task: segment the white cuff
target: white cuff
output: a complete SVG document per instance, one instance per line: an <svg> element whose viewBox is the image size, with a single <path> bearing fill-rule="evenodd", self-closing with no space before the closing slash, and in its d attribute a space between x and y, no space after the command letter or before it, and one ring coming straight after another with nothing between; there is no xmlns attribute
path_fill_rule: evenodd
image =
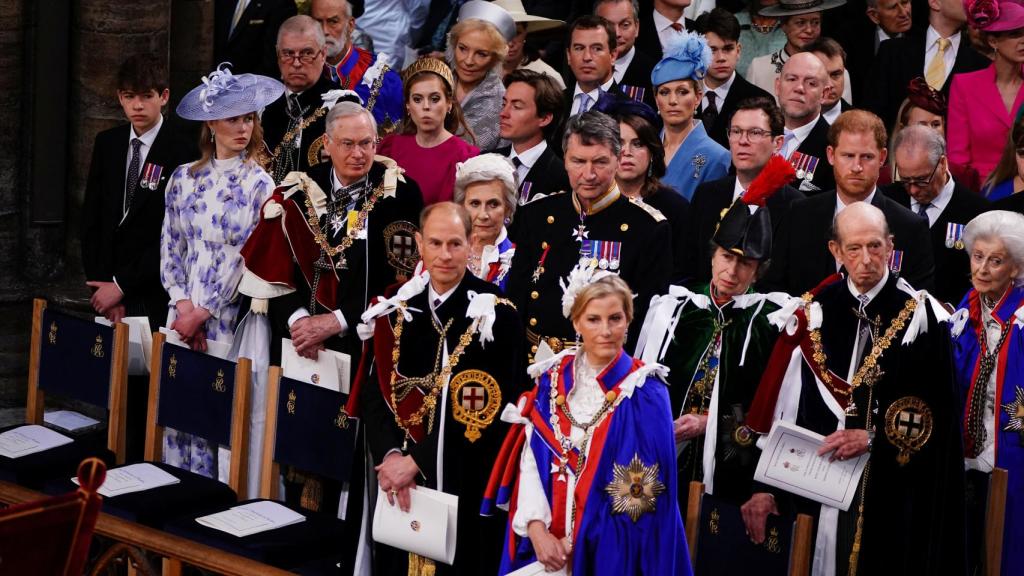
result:
<svg viewBox="0 0 1024 576"><path fill-rule="evenodd" d="M290 315L287 321L287 324L290 329L295 322L300 319L310 316L309 312L304 308L298 308Z"/></svg>
<svg viewBox="0 0 1024 576"><path fill-rule="evenodd" d="M344 317L344 316L340 310L334 310L333 313L337 320L340 326L340 331L338 334L339 337L343 337L349 332L349 327Z"/></svg>
<svg viewBox="0 0 1024 576"><path fill-rule="evenodd" d="M513 519L512 528L515 533L522 537L528 537L528 527L531 521L538 520L544 522L545 526L550 529L551 521L551 508L543 488L534 456L530 444L533 431L533 425L526 425L526 437L520 459L520 468L519 489L517 501L517 508Z"/></svg>
<svg viewBox="0 0 1024 576"><path fill-rule="evenodd" d="M113 283L118 289L121 293L122 297L124 296L124 290L121 288L116 279L116 276L112 276L112 281Z"/></svg>
<svg viewBox="0 0 1024 576"><path fill-rule="evenodd" d="M184 300L190 300L190 299L183 289L177 286L172 286L168 288L168 294L170 298L170 303L175 306L179 301Z"/></svg>

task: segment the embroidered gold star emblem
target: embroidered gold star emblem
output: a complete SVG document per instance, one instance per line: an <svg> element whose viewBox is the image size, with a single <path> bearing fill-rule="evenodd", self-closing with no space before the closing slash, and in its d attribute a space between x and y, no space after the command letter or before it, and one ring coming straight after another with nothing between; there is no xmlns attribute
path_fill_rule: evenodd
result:
<svg viewBox="0 0 1024 576"><path fill-rule="evenodd" d="M1009 421L1004 429L1007 431L1016 431L1024 433L1024 388L1017 386L1016 389L1015 400L1002 406L1003 410L1009 415Z"/></svg>
<svg viewBox="0 0 1024 576"><path fill-rule="evenodd" d="M605 487L605 491L612 497L612 503L613 513L627 513L635 523L642 514L655 511L657 497L665 491L665 485L658 479L659 467L657 462L647 467L640 459L637 453L628 465L614 464L612 481Z"/></svg>

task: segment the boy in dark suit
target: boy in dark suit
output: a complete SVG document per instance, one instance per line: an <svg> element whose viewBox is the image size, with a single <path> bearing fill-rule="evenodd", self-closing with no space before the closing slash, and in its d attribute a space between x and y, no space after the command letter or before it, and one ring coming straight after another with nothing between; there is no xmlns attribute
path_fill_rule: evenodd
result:
<svg viewBox="0 0 1024 576"><path fill-rule="evenodd" d="M192 147L173 135L160 112L170 99L165 62L153 55L137 55L129 58L122 64L117 77L117 97L130 124L122 125L97 134L85 194L81 232L82 259L88 286L93 290L91 301L95 312L115 322L127 315L146 315L154 330L166 321L168 297L159 278L159 242L164 213L164 188L173 169L189 159Z"/></svg>
<svg viewBox="0 0 1024 576"><path fill-rule="evenodd" d="M96 134L85 193L80 234L83 265L87 284L92 291L91 303L96 313L116 323L126 316L147 316L153 331L166 322L169 298L160 281L160 239L164 213L164 188L173 169L195 156L194 147L173 134L160 112L169 100L167 67L164 60L150 54L130 56L120 67L117 77L117 97L129 123ZM129 459L141 446L142 421L145 411L145 394L129 393L129 413L142 416L138 421L129 415Z"/></svg>

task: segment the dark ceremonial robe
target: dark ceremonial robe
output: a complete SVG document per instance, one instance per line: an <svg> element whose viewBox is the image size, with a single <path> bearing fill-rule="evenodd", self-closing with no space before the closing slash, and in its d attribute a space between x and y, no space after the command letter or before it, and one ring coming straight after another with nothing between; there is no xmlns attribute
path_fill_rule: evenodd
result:
<svg viewBox="0 0 1024 576"><path fill-rule="evenodd" d="M80 237L85 280L106 282L115 281L124 294L122 300L129 316L144 315L149 317L150 325L154 330L167 322L169 298L160 280L160 240L165 209L164 192L169 177L174 169L195 158L195 146L174 132L170 122L165 119L145 159L139 166L140 176L130 209L125 214L126 198L126 175L129 162L129 136L133 130L129 123L96 134L82 208ZM161 167L159 180L154 189L143 187L144 173L150 165Z"/></svg>
<svg viewBox="0 0 1024 576"><path fill-rule="evenodd" d="M870 411L875 435L866 473L862 539L857 574L964 574L963 461L956 394L952 376L947 324L936 319L937 302L930 298L920 301L877 362L883 373L873 386L861 385L851 392L858 416L844 416L848 397L832 390L850 390L846 380L858 329L857 302L844 279L827 284L813 300L820 306L821 320L820 337L831 384L825 384L815 359L804 309L798 310L796 333L783 332L776 344L748 416L748 425L757 433L768 433L774 418L788 421L826 436L839 428L864 429ZM846 574L857 517L857 499L846 513L777 490L779 508L820 515L816 546L823 546L823 534L834 534L836 574ZM912 296L899 287L897 279L890 274L879 292L865 307L865 316L878 323L877 345ZM824 568L823 558L816 549L814 573ZM908 448L909 442L923 439L923 445ZM910 344L901 343L909 335L914 338ZM902 465L898 459L901 454L908 459Z"/></svg>
<svg viewBox="0 0 1024 576"><path fill-rule="evenodd" d="M710 264L713 253L710 242L725 211L732 205L736 179L734 174L721 179L699 184L690 203L690 218L684 229L686 247L684 251L687 259L686 268L692 275L689 280L693 283L705 283L711 280ZM792 203L806 196L788 184L769 196L765 206L769 211L774 230L777 234L780 222Z"/></svg>
<svg viewBox="0 0 1024 576"><path fill-rule="evenodd" d="M516 217L519 223L516 241L516 251L510 272L507 292L527 324L528 335L573 341L576 333L571 323L562 313L562 290L559 284L580 261L582 252L588 254L594 240L621 247L619 266L614 270L609 262L606 268L619 274L636 294L634 318L642 320L651 297L667 285L672 265L671 231L664 217L648 205L631 202L614 187L605 196L593 203L590 213L583 218L588 242L577 241L573 234L581 224L580 208L574 193L556 194L533 202L521 208ZM532 279L538 270L537 280ZM636 330L632 334L635 343Z"/></svg>
<svg viewBox="0 0 1024 576"><path fill-rule="evenodd" d="M836 260L828 249L829 233L835 215L837 192L831 191L793 202L776 227L773 243L771 263L764 277L759 281L762 291L781 291L797 295L816 286L823 280L836 272ZM871 203L885 214L893 239L895 249L903 255L899 274L917 289L929 289L934 283L934 262L926 220L900 205L876 188Z"/></svg>
<svg viewBox="0 0 1024 576"><path fill-rule="evenodd" d="M711 297L709 285L703 284L693 292L678 286L671 286L668 294L655 297L644 325L646 336L644 349L637 353L647 362L660 362L670 369L667 377L674 420L687 413L708 415L706 434L686 442L678 460L680 509L685 513L690 481L704 482L707 492L739 506L751 496L751 482L759 453L753 444L754 436L745 426L746 416L779 331L768 322L767 316L778 309L788 297L781 294L766 295L751 293L741 295L719 307ZM705 463L711 463L712 470L705 469Z"/></svg>
<svg viewBox="0 0 1024 576"><path fill-rule="evenodd" d="M325 341L326 347L351 355L353 373L357 366L362 345L355 331L362 313L374 295L383 293L387 286L410 274L418 258L413 238L423 202L416 182L398 177L393 192L385 192L368 213L364 230L344 252L346 268L320 271L314 303L311 293L321 252L308 219L307 201L321 207L332 195L331 164L326 163L310 170L309 175L292 174L273 194L265 205L262 219L242 250L246 271L240 291L251 296L260 296L245 288L250 280L258 280L278 288L268 304L271 329L271 365L280 360L280 338L289 338L288 318L301 307L313 315L340 310L348 326L348 333ZM356 204L356 210L362 210L375 190L384 184L390 169L380 162L374 162L369 172L364 200ZM335 233L322 214L317 221L332 248L340 245L348 232L347 224ZM277 209L268 207L275 204L283 209L276 215ZM334 257L329 260L335 265L340 258Z"/></svg>
<svg viewBox="0 0 1024 576"><path fill-rule="evenodd" d="M1024 438L1021 434L1024 398L1024 336L1020 318L1024 316L1024 288L1012 287L996 305L991 318L1009 332L996 360L995 383L994 429L986 429L986 439L994 442L994 465L1009 471L1002 548L1001 574L1006 575L1024 575L1024 565L1019 560L1018 544L1024 536ZM966 431L969 401L977 385L980 357L980 339L984 333L982 309L977 292L972 289L964 298L952 320L954 374L959 394L961 423ZM981 498L978 514L983 516L985 499ZM965 444L969 439L965 433ZM987 381L980 384L987 387Z"/></svg>
<svg viewBox="0 0 1024 576"><path fill-rule="evenodd" d="M364 106L373 114L378 126L378 132L382 135L391 133L401 124L405 109L403 98L403 87L400 75L376 54L350 44L349 52L337 65L325 64L325 73L336 86L342 89L355 91L362 100Z"/></svg>
<svg viewBox="0 0 1024 576"><path fill-rule="evenodd" d="M555 385L557 394L567 398L576 384L573 353L560 354L531 369L531 373L541 370L535 389L524 395L524 404L515 426L508 435L492 474L482 513L491 514L494 504L509 509L509 522L499 574L506 574L537 560L530 539L518 536L512 529L520 493L542 490L551 511L550 533L559 538L567 537L568 518L573 518L571 573L578 576L601 575L637 575L682 576L692 574L685 534L675 498L677 478L669 401L660 365L645 365L622 351L596 378L596 385L607 393L614 394L613 408L597 423L581 469L578 449L571 449L565 473L559 470L563 452L550 419L555 418L562 434L570 435L571 424L560 411L552 415L551 389ZM635 480L626 469L645 476L639 483L654 502L641 504L635 517L612 506L638 500L628 497ZM524 480L519 473L521 452L528 449L536 463L537 476ZM573 475L575 512L567 504L568 480L564 476ZM528 422L533 428L527 442L525 426Z"/></svg>
<svg viewBox="0 0 1024 576"><path fill-rule="evenodd" d="M970 268L970 261L965 249L957 247L954 240L950 246L947 242L948 226L952 224L966 225L976 216L989 209L989 203L985 198L974 193L956 181L954 185L952 196L934 223L930 225L930 238L935 264L934 295L942 301L951 304L959 301L971 287L969 274ZM902 184L896 183L885 188L885 193L891 198L907 208L911 208L910 196Z"/></svg>
<svg viewBox="0 0 1024 576"><path fill-rule="evenodd" d="M214 63L231 62L233 74L254 73L278 78L280 74L276 52L276 39L281 24L288 18L297 14L297 8L294 0L257 0L248 2L234 30L230 28L238 2L245 0L214 0Z"/></svg>
<svg viewBox="0 0 1024 576"><path fill-rule="evenodd" d="M466 312L474 295L501 295L497 287L467 273L451 295L435 310L436 320L432 314L428 287L406 301L411 319L403 321L399 342L395 343L398 311L376 320L373 340L374 372L361 391L369 445L375 464L380 464L388 453L397 448L413 458L420 470L416 484L459 496L456 554L452 567L437 562L437 574L479 575L496 573L500 553L502 525L497 519L481 518L478 513L490 469L508 427L498 417L505 404L514 401L521 392L522 355L519 351L523 338L521 325L512 304L503 298L494 306L493 341L482 344L477 330L452 369L444 391L436 395L438 409L432 426L411 426L407 443L405 430L396 423L395 412L407 418L420 407L429 388L422 382L415 384L407 382L409 394L395 406L392 395L392 374L396 379L395 385L440 373L446 342L449 361L472 323ZM407 574L409 553L382 546L378 556L386 556L381 574ZM485 422L476 441L470 440L466 417L455 410L457 406ZM397 367L392 363L394 349L399 351ZM442 419L445 433L441 439Z"/></svg>
<svg viewBox="0 0 1024 576"><path fill-rule="evenodd" d="M288 93L267 106L261 118L265 145L271 160L271 165L268 171L278 184L291 171L305 172L315 165L330 161L324 146L325 123L327 110L323 108L322 95L336 87L327 74L323 74L313 86L297 96L302 110L302 123L307 124L304 128L289 135L289 122ZM288 143L299 138L299 151L292 160L288 160L287 155L282 153L285 146L285 136L289 136Z"/></svg>

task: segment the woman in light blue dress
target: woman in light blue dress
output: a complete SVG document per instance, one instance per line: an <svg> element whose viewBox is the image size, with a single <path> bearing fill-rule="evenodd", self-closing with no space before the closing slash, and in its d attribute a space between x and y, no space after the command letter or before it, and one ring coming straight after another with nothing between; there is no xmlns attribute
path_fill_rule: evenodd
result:
<svg viewBox="0 0 1024 576"><path fill-rule="evenodd" d="M193 350L206 351L208 341L232 344L239 303L237 288L244 270L240 250L258 222L261 206L274 189L274 182L255 159L264 142L257 111L282 95L285 87L276 80L252 74L233 75L222 65L186 96L176 109L180 117L203 122L200 139L201 158L195 162L179 166L171 176L166 189L164 218L161 243L161 280L170 297L167 327ZM203 439L167 428L165 432L164 459L167 463L211 477L218 477L213 449Z"/></svg>
<svg viewBox="0 0 1024 576"><path fill-rule="evenodd" d="M699 120L694 120L694 116L702 101L703 79L710 63L711 53L703 37L692 33L686 33L674 39L666 47L664 58L654 67L651 74L652 84L655 88L655 100L664 125L662 136L667 166L662 183L673 188L689 201L699 183L726 177L731 161L730 152L710 138Z"/></svg>

